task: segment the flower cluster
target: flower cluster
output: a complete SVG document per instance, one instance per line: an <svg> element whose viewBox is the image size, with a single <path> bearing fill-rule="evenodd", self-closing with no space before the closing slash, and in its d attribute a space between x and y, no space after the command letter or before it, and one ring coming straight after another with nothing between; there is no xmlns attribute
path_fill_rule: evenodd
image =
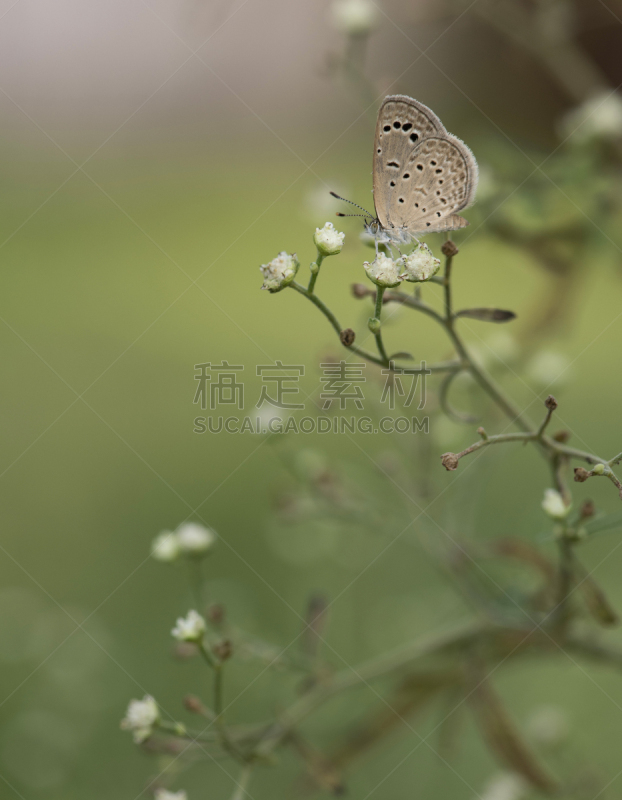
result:
<svg viewBox="0 0 622 800"><path fill-rule="evenodd" d="M160 718L159 708L156 702L152 696L147 695L141 700L131 699L126 712L126 715L121 722L121 728L125 730L131 730L135 743L141 743L150 737L158 723Z"/></svg>
<svg viewBox="0 0 622 800"><path fill-rule="evenodd" d="M341 252L345 238L345 234L336 230L331 222L326 222L322 228L316 228L314 236L314 241L319 253L323 256L337 255Z"/></svg>
<svg viewBox="0 0 622 800"><path fill-rule="evenodd" d="M208 553L214 546L217 538L215 532L200 524L193 522L185 522L174 531L163 531L152 541L151 554L155 559L165 562L172 562L182 555L193 557L201 557Z"/></svg>
<svg viewBox="0 0 622 800"><path fill-rule="evenodd" d="M379 253L373 262L364 262L364 266L367 276L378 286L390 288L397 286L404 280L411 282L422 282L430 280L438 271L440 267L440 260L434 257L428 246L420 242L411 253L396 260L389 257L383 253Z"/></svg>
<svg viewBox="0 0 622 800"><path fill-rule="evenodd" d="M181 617L177 619L175 627L171 631L172 636L179 641L193 642L197 642L201 641L207 629L206 621L196 610L190 610L185 617Z"/></svg>
<svg viewBox="0 0 622 800"><path fill-rule="evenodd" d="M273 293L280 291L287 286L292 283L300 265L298 260L296 254L289 254L285 251L282 251L273 259L269 263L261 265L260 269L264 277L264 281L261 288L269 291Z"/></svg>

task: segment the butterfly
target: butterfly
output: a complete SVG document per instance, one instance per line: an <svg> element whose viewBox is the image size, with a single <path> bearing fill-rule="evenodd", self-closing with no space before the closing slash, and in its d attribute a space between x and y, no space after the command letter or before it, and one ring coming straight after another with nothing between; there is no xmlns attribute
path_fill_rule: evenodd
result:
<svg viewBox="0 0 622 800"><path fill-rule="evenodd" d="M373 168L373 186L375 217L357 204L352 203L366 213L362 215L337 214L340 216L366 216L365 228L375 239L377 249L379 244L408 244L416 239L417 234L454 230L465 227L470 223L457 213L473 203L478 181L478 166L473 154L466 144L445 129L439 118L421 102L404 95L386 96L379 110L374 141ZM345 200L332 192L333 197Z"/></svg>

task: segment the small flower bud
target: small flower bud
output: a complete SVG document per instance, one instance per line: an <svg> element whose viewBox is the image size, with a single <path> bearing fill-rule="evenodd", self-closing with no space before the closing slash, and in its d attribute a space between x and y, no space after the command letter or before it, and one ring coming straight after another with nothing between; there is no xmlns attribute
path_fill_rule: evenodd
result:
<svg viewBox="0 0 622 800"><path fill-rule="evenodd" d="M605 471L605 466L601 463L597 463L593 468L592 470L593 474L598 475L603 475Z"/></svg>
<svg viewBox="0 0 622 800"><path fill-rule="evenodd" d="M142 701L134 699L130 701L124 718L121 722L121 729L132 731L135 743L141 743L150 737L160 718L159 709L156 702L153 697L146 694Z"/></svg>
<svg viewBox="0 0 622 800"><path fill-rule="evenodd" d="M564 712L560 709L554 706L542 706L535 711L527 723L528 730L533 739L539 744L550 747L558 745L566 739L569 733L569 727L568 720Z"/></svg>
<svg viewBox="0 0 622 800"><path fill-rule="evenodd" d="M381 321L374 317L373 317L368 320L368 327L370 331L374 334L378 333L381 328Z"/></svg>
<svg viewBox="0 0 622 800"><path fill-rule="evenodd" d="M480 426L476 431L481 438L485 441L489 438L484 428Z"/></svg>
<svg viewBox="0 0 622 800"><path fill-rule="evenodd" d="M457 469L459 461L458 455L452 452L446 452L441 457L441 462L447 471L452 471Z"/></svg>
<svg viewBox="0 0 622 800"><path fill-rule="evenodd" d="M164 562L172 562L178 558L180 551L180 546L176 534L170 531L163 531L152 541L151 548L151 554L154 559Z"/></svg>
<svg viewBox="0 0 622 800"><path fill-rule="evenodd" d="M223 605L219 604L213 604L209 606L207 613L208 619L211 624L218 626L222 624L224 620L225 614L225 609Z"/></svg>
<svg viewBox="0 0 622 800"><path fill-rule="evenodd" d="M340 331L340 341L344 346L349 347L354 343L355 339L355 333L352 328L348 328Z"/></svg>
<svg viewBox="0 0 622 800"><path fill-rule="evenodd" d="M201 715L205 715L206 709L201 700L197 697L193 695L186 695L183 700L183 705L187 711Z"/></svg>
<svg viewBox="0 0 622 800"><path fill-rule="evenodd" d="M579 515L581 519L587 519L592 517L596 514L596 509L593 501L588 499L584 501L580 509Z"/></svg>
<svg viewBox="0 0 622 800"><path fill-rule="evenodd" d="M264 281L261 288L266 289L273 293L280 291L291 283L294 279L299 267L299 263L296 254L288 254L283 250L280 254L267 264L261 265L260 269L264 277Z"/></svg>
<svg viewBox="0 0 622 800"><path fill-rule="evenodd" d="M545 407L549 410L553 411L554 410L558 407L558 404L556 400L552 395L548 395L548 396L545 401Z"/></svg>
<svg viewBox="0 0 622 800"><path fill-rule="evenodd" d="M339 254L343 246L345 238L345 234L337 231L334 227L332 222L326 222L323 228L316 228L314 239L315 244L319 252L324 256L329 256Z"/></svg>
<svg viewBox="0 0 622 800"><path fill-rule="evenodd" d="M567 442L570 438L571 434L568 430L563 429L558 431L553 434L552 438L556 441L563 444Z"/></svg>
<svg viewBox="0 0 622 800"><path fill-rule="evenodd" d="M458 254L459 250L455 244L452 240L448 240L442 243L441 250L442 254L447 257L452 257Z"/></svg>
<svg viewBox="0 0 622 800"><path fill-rule="evenodd" d="M331 15L334 26L340 31L351 36L362 36L371 33L377 25L379 15L377 7L371 0L336 0L331 6Z"/></svg>
<svg viewBox="0 0 622 800"><path fill-rule="evenodd" d="M590 476L590 472L582 467L578 467L574 469L574 482L585 482Z"/></svg>
<svg viewBox="0 0 622 800"><path fill-rule="evenodd" d="M229 639L224 639L213 646L213 651L216 656L221 662L227 660L231 657L233 653L233 648L232 643Z"/></svg>
<svg viewBox="0 0 622 800"><path fill-rule="evenodd" d="M355 283L351 285L351 290L354 297L358 299L361 299L369 295L370 291L365 285L359 283Z"/></svg>
<svg viewBox="0 0 622 800"><path fill-rule="evenodd" d="M210 529L198 523L192 522L187 522L179 526L176 532L176 537L181 551L187 555L198 556L204 555L214 547L216 542L216 534Z"/></svg>
<svg viewBox="0 0 622 800"><path fill-rule="evenodd" d="M546 489L542 503L542 507L546 514L553 519L560 521L565 519L570 511L570 506L566 506L560 493L554 489Z"/></svg>
<svg viewBox="0 0 622 800"><path fill-rule="evenodd" d="M171 632L172 636L179 641L186 642L193 642L197 643L201 641L206 631L206 623L203 617L195 610L190 610L186 616L178 618L175 626Z"/></svg>
<svg viewBox="0 0 622 800"><path fill-rule="evenodd" d="M428 246L421 242L409 255L400 257L397 263L403 271L399 278L411 282L423 282L428 280L436 274L440 267L440 260L434 257Z"/></svg>
<svg viewBox="0 0 622 800"><path fill-rule="evenodd" d="M372 263L364 262L364 267L367 275L372 282L381 287L396 287L401 281L398 264L391 258L380 252Z"/></svg>

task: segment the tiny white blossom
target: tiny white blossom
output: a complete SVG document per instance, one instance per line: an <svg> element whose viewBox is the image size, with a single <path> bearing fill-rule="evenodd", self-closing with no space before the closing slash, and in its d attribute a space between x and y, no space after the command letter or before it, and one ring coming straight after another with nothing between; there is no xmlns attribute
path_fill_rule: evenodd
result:
<svg viewBox="0 0 622 800"><path fill-rule="evenodd" d="M336 0L331 7L331 15L334 26L340 31L348 35L357 36L368 34L376 27L379 16L378 7L370 0Z"/></svg>
<svg viewBox="0 0 622 800"><path fill-rule="evenodd" d="M216 536L213 531L198 523L192 522L187 522L179 526L175 534L181 551L187 554L194 555L201 555L212 549L216 542Z"/></svg>
<svg viewBox="0 0 622 800"><path fill-rule="evenodd" d="M159 710L156 702L152 696L147 695L141 700L131 699L126 712L126 715L121 722L121 729L132 731L135 743L140 743L146 740L151 734L160 717Z"/></svg>
<svg viewBox="0 0 622 800"><path fill-rule="evenodd" d="M336 255L341 252L345 238L345 234L336 230L332 222L326 222L323 228L316 228L314 236L314 242L320 253L324 256Z"/></svg>
<svg viewBox="0 0 622 800"><path fill-rule="evenodd" d="M399 265L391 258L380 252L372 263L364 262L364 267L367 275L372 282L379 286L390 287L395 287L401 282Z"/></svg>
<svg viewBox="0 0 622 800"><path fill-rule="evenodd" d="M175 792L171 792L165 789L160 788L155 791L155 800L187 800L187 793L182 790Z"/></svg>
<svg viewBox="0 0 622 800"><path fill-rule="evenodd" d="M206 623L204 618L195 610L190 610L185 617L178 618L175 626L171 632L172 636L180 641L199 642L206 631Z"/></svg>
<svg viewBox="0 0 622 800"><path fill-rule="evenodd" d="M159 561L168 562L174 561L179 556L180 550L179 542L176 533L169 531L163 531L152 541L151 548L151 553L152 557Z"/></svg>
<svg viewBox="0 0 622 800"><path fill-rule="evenodd" d="M428 246L421 242L409 255L400 257L397 262L403 272L400 276L401 279L411 282L420 282L427 281L437 273L440 267L440 260L434 257Z"/></svg>
<svg viewBox="0 0 622 800"><path fill-rule="evenodd" d="M570 510L570 506L566 506L560 493L554 489L546 489L542 503L542 507L546 514L553 519L561 521L566 518Z"/></svg>
<svg viewBox="0 0 622 800"><path fill-rule="evenodd" d="M272 293L280 291L292 282L299 268L299 263L296 254L290 254L282 250L280 254L267 264L261 265L260 269L264 277L264 281L261 288L269 290Z"/></svg>
<svg viewBox="0 0 622 800"><path fill-rule="evenodd" d="M567 136L578 142L594 139L616 140L622 137L622 97L616 92L602 92L589 99L582 104L565 115L562 121L561 128L562 135Z"/></svg>
<svg viewBox="0 0 622 800"><path fill-rule="evenodd" d="M264 405L258 412L256 420L257 424L254 432L258 434L279 433L283 432L283 428L285 423L285 417L282 410L266 405Z"/></svg>
<svg viewBox="0 0 622 800"><path fill-rule="evenodd" d="M524 779L515 773L505 772L497 775L492 778L480 798L480 800L520 800L528 795L528 787Z"/></svg>

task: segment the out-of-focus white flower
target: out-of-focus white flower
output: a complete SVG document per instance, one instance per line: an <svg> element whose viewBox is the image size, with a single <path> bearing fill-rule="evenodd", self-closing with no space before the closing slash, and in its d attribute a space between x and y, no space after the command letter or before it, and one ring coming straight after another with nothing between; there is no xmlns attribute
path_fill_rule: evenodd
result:
<svg viewBox="0 0 622 800"><path fill-rule="evenodd" d="M206 631L206 623L204 618L195 610L190 610L185 617L178 618L175 626L171 632L172 636L180 641L197 642L201 640Z"/></svg>
<svg viewBox="0 0 622 800"><path fill-rule="evenodd" d="M314 236L314 241L319 252L324 256L336 255L341 252L345 238L345 233L339 232L335 229L332 222L326 222L322 228L316 228Z"/></svg>
<svg viewBox="0 0 622 800"><path fill-rule="evenodd" d="M159 710L156 702L152 696L147 695L141 700L131 699L126 712L126 715L121 722L121 729L132 731L135 743L140 743L146 740L151 734L160 717Z"/></svg>
<svg viewBox="0 0 622 800"><path fill-rule="evenodd" d="M176 536L180 550L186 554L195 555L201 555L213 548L216 542L216 534L208 528L195 522L186 522L179 526L176 532Z"/></svg>
<svg viewBox="0 0 622 800"><path fill-rule="evenodd" d="M571 363L567 356L560 352L549 350L545 350L536 354L527 366L527 378L534 382L538 387L543 389L555 386L559 388L566 382L569 376L569 368Z"/></svg>
<svg viewBox="0 0 622 800"><path fill-rule="evenodd" d="M622 138L622 98L616 91L599 93L565 115L561 123L561 134L578 142L594 139L614 140Z"/></svg>
<svg viewBox="0 0 622 800"><path fill-rule="evenodd" d="M296 254L292 254L282 251L280 254L267 264L261 265L260 269L264 277L264 281L261 288L266 289L273 293L280 291L292 282L299 268L299 263Z"/></svg>
<svg viewBox="0 0 622 800"><path fill-rule="evenodd" d="M411 282L420 282L427 281L437 273L440 267L440 260L434 257L428 246L424 243L420 243L409 255L400 257L397 262L403 272L400 276L401 279Z"/></svg>
<svg viewBox="0 0 622 800"><path fill-rule="evenodd" d="M257 422L254 432L258 434L270 434L283 432L285 421L285 417L283 411L268 405L264 405L258 412L256 420Z"/></svg>
<svg viewBox="0 0 622 800"><path fill-rule="evenodd" d="M542 503L542 507L546 514L553 519L560 521L565 519L570 511L570 506L566 506L560 493L554 489L545 489L544 496Z"/></svg>
<svg viewBox="0 0 622 800"><path fill-rule="evenodd" d="M486 344L489 352L500 362L507 367L518 358L520 350L516 337L506 331L497 331L486 340Z"/></svg>
<svg viewBox="0 0 622 800"><path fill-rule="evenodd" d="M165 562L172 562L178 558L180 551L180 545L176 533L169 531L162 531L153 541L151 545L151 556L157 560Z"/></svg>
<svg viewBox="0 0 622 800"><path fill-rule="evenodd" d="M479 800L520 800L528 795L528 787L524 779L515 773L505 772L494 776L489 782Z"/></svg>
<svg viewBox="0 0 622 800"><path fill-rule="evenodd" d="M532 738L541 745L554 747L564 741L567 737L569 733L569 728L568 719L563 710L555 706L542 706L534 711L527 723L527 728Z"/></svg>
<svg viewBox="0 0 622 800"><path fill-rule="evenodd" d="M401 282L399 265L391 258L380 252L372 263L364 262L364 267L367 275L372 282L379 286L388 287L395 287Z"/></svg>
<svg viewBox="0 0 622 800"><path fill-rule="evenodd" d="M331 15L334 26L343 33L354 36L368 35L376 26L379 18L379 11L376 5L370 0L335 0L331 6Z"/></svg>
<svg viewBox="0 0 622 800"><path fill-rule="evenodd" d="M175 792L171 792L165 789L160 788L155 791L155 800L187 800L187 793L182 790Z"/></svg>

